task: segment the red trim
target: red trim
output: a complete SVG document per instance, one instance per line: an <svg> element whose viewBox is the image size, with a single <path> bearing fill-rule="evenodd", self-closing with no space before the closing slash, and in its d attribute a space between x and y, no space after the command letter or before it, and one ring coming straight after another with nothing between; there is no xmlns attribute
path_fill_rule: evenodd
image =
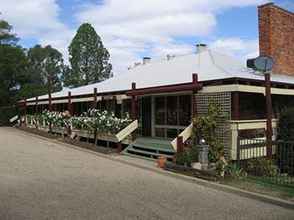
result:
<svg viewBox="0 0 294 220"><path fill-rule="evenodd" d="M207 86L209 85L230 84L235 84L237 83L242 84L242 82L253 83L258 83L260 87L261 86L264 85L264 80L262 80L241 78L234 77L236 78L228 78L222 79L210 80L199 82L198 83L199 88L197 89L201 89L203 85ZM181 91L181 87L185 88L183 91L187 90L191 90L191 88L186 88L189 84L192 88L193 83L189 82L191 83L186 83L170 85L153 87L149 87L140 89L138 89L135 91L148 90L147 92L148 92L153 89L158 89L162 88L163 91L166 88L166 92L173 92L173 90L171 91L172 87L180 87L178 88L177 88L176 92ZM102 96L105 95L126 94L131 96L132 91L130 90L122 90L121 91L109 92L99 93L97 94ZM279 82L272 81L272 86L276 86L275 87L279 86L292 88L294 89L294 84ZM72 98L74 98L93 97L93 93L88 94L78 95L72 96ZM67 96L64 96L60 97L53 97L52 100L60 100L67 99ZM39 99L39 102L44 101L48 101L48 99ZM31 101L27 101L27 103L32 103L36 101L34 100L29 100ZM24 102L22 101L24 100L20 101L18 102ZM149 94L151 93L147 93L145 94ZM153 93L155 92L150 92Z"/></svg>
<svg viewBox="0 0 294 220"><path fill-rule="evenodd" d="M134 91L130 91L126 93L129 96L137 96L149 94L160 93L174 92L185 91L189 91L200 90L202 87L202 85L197 83L198 84L193 83L190 83L186 84L182 84L165 86L151 87L147 88L137 89Z"/></svg>

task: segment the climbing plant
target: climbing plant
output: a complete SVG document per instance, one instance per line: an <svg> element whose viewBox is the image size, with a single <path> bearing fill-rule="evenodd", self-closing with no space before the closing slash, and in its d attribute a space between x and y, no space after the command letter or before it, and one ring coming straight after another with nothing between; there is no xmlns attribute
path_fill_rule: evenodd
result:
<svg viewBox="0 0 294 220"><path fill-rule="evenodd" d="M217 137L216 128L217 130L217 124L218 120L223 118L224 117L221 113L219 106L212 103L210 103L208 107L208 110L206 115L199 115L194 118L193 119L193 131L192 133L193 145L197 145L199 144L201 139L204 139L207 145L209 145L209 162L220 164L224 165L220 162L225 160L224 159L224 146L220 142Z"/></svg>

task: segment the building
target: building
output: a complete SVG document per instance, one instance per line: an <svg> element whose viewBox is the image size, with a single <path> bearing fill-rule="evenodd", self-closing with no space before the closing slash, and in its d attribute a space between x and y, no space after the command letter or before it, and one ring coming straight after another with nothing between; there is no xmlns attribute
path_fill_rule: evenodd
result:
<svg viewBox="0 0 294 220"><path fill-rule="evenodd" d="M192 116L206 113L209 102L213 102L219 105L222 111L227 117L225 121L220 124L218 131L219 138L225 146L227 157L234 159L238 158L237 148L241 138L249 139L257 137L261 138L265 136L266 121L264 75L248 68L242 63L231 57L212 50L203 44L198 44L195 53L186 56L172 57L168 56L165 60L153 61L149 58L144 58L142 64L128 70L128 72L99 83L53 93L51 99L48 95L27 99L22 103L27 113L39 112L52 106L52 110L59 111L69 110L73 114L79 114L91 107L112 110L119 116L124 112L129 112L134 120L139 119L138 138L126 148L129 153L152 155L164 154L169 155L174 153L178 147L175 141L178 136L184 136L184 142L188 137L185 132L189 129ZM294 21L293 23L294 14L278 7L271 3L259 7L260 54L272 56L276 61L271 79L271 89L273 104L273 127L276 128L276 120L281 110L287 106L294 106L294 49L289 40L293 39Z"/></svg>

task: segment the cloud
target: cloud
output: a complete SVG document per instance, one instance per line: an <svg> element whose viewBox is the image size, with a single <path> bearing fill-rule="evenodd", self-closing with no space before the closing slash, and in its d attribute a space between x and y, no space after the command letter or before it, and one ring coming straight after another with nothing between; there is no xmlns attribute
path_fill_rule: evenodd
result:
<svg viewBox="0 0 294 220"><path fill-rule="evenodd" d="M161 57L171 54L183 54L190 53L194 50L193 46L179 41L178 39L185 38L204 38L213 34L217 24L216 15L224 10L235 7L242 7L264 3L267 0L187 0L183 1L177 0L117 0L89 1L75 0L71 2L74 13L72 19L74 23L90 22L95 28L97 32L101 37L106 47L109 49L115 73L120 73L125 71L131 64L140 60L142 56ZM76 31L70 28L69 25L62 22L60 17L62 10L57 0L0 0L2 17L11 23L14 27L16 33L22 38L37 38L42 45L50 44L60 50L64 55L66 60L68 57L67 48ZM252 52L255 43L247 40L238 40L236 37L229 39L221 39L211 43L217 48L231 48L230 52L248 54Z"/></svg>
<svg viewBox="0 0 294 220"><path fill-rule="evenodd" d="M73 31L60 21L59 16L61 10L59 6L55 0L8 0L0 0L1 10L1 18L6 20L13 25L14 30L20 38L34 38L39 40L42 45L46 45L50 44L58 49L67 57L67 45L73 35Z"/></svg>
<svg viewBox="0 0 294 220"><path fill-rule="evenodd" d="M227 38L219 39L210 43L210 48L220 51L223 53L229 54L242 60L246 60L248 58L253 58L258 56L259 52L259 46L258 39L251 40L238 38L239 37L235 37L233 38Z"/></svg>
<svg viewBox="0 0 294 220"><path fill-rule="evenodd" d="M263 0L220 0L187 0L183 1L175 0L106 0L101 4L84 4L80 11L76 15L79 22L88 22L94 25L96 30L101 36L107 47L111 49L111 56L114 62L114 70L118 72L122 71L133 62L138 60L140 55L145 54L154 57L165 56L168 54L182 54L191 52L195 49L190 45L178 43L177 39L184 37L194 38L201 37L205 37L212 34L217 24L216 15L221 11L234 7L242 7L252 5L256 5L266 2ZM226 42L227 46L231 44L230 48L237 52L237 41L230 39L223 40L215 43L217 47ZM247 51L247 48L243 47L238 49Z"/></svg>

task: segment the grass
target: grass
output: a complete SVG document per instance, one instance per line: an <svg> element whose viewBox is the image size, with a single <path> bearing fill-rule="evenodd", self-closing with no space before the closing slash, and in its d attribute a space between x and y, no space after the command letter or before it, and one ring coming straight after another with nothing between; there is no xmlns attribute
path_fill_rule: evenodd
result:
<svg viewBox="0 0 294 220"><path fill-rule="evenodd" d="M294 187L293 183L288 185L276 184L271 181L267 178L261 177L257 177L247 176L249 177L238 178L240 179L234 178L226 179L220 182L223 184L229 185L235 187L245 190L249 191L263 194L284 199L291 201L294 201Z"/></svg>

